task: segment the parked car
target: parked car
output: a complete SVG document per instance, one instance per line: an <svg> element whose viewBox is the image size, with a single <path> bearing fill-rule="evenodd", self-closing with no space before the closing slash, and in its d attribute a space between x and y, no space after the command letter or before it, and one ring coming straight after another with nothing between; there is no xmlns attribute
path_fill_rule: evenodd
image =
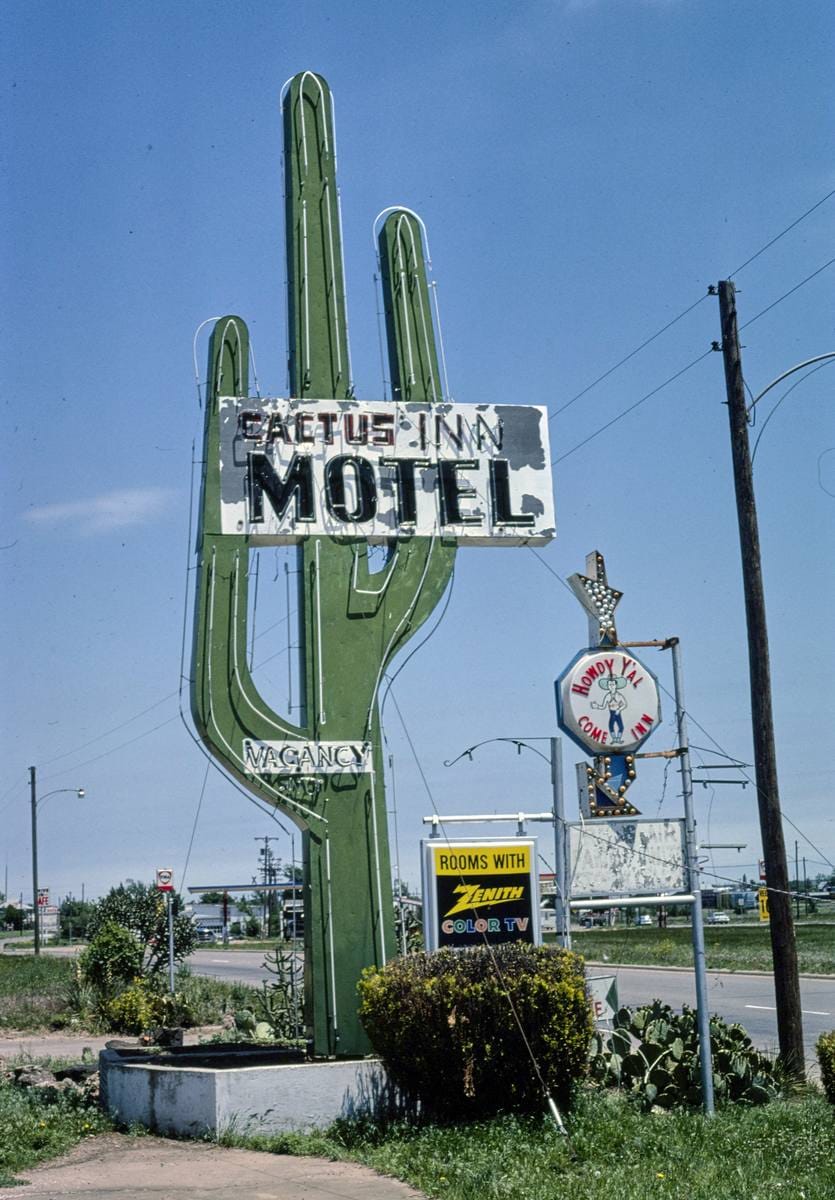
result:
<svg viewBox="0 0 835 1200"><path fill-rule="evenodd" d="M639 914L634 921L635 926L651 926L653 922L652 917L648 914Z"/></svg>
<svg viewBox="0 0 835 1200"><path fill-rule="evenodd" d="M579 923L582 928L603 927L607 926L609 922L608 913L604 911L585 912L580 916Z"/></svg>
<svg viewBox="0 0 835 1200"><path fill-rule="evenodd" d="M730 924L730 915L723 912L710 912L707 918L707 924Z"/></svg>

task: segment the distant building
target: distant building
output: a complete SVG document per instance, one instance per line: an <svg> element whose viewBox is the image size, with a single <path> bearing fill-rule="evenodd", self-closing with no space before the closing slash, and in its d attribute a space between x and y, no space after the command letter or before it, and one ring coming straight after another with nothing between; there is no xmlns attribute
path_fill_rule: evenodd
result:
<svg viewBox="0 0 835 1200"><path fill-rule="evenodd" d="M198 932L202 931L221 937L223 933L224 904L220 903L213 903L191 902L185 908L186 915L190 917ZM231 901L228 902L226 915L228 928L234 923L238 923L244 927L250 915L242 911Z"/></svg>

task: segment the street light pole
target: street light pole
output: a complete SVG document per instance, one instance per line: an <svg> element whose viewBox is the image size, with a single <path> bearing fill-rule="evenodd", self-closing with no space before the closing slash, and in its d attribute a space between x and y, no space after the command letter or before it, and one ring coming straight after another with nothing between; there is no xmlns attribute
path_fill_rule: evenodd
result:
<svg viewBox="0 0 835 1200"><path fill-rule="evenodd" d="M30 779L31 827L33 905L34 935L34 955L40 955L40 931L38 895L38 859L37 836L37 808L36 769L34 765L29 767Z"/></svg>
<svg viewBox="0 0 835 1200"><path fill-rule="evenodd" d="M742 565L747 628L754 759L759 816L769 898L770 924L780 1057L786 1070L801 1078L805 1074L800 991L786 852L779 796L774 733L768 641L758 528L748 434L748 422L737 323L734 283L722 280L718 285L723 354Z"/></svg>
<svg viewBox="0 0 835 1200"><path fill-rule="evenodd" d="M559 737L551 737L550 742L551 774L553 794L555 860L555 921L557 941L565 949L571 949L570 920L570 912L568 832L565 819L561 742Z"/></svg>
<svg viewBox="0 0 835 1200"><path fill-rule="evenodd" d="M41 937L38 886L37 806L53 795L66 792L72 792L79 798L83 798L85 794L84 788L72 788L56 789L39 798L37 795L36 766L29 766L30 782L31 828L34 929L34 955L40 955Z"/></svg>

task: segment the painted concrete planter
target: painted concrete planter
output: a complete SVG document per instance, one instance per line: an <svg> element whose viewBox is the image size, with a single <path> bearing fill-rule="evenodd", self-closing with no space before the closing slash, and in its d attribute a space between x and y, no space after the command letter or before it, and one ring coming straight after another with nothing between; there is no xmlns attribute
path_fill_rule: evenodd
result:
<svg viewBox="0 0 835 1200"><path fill-rule="evenodd" d="M99 1058L102 1105L113 1117L123 1124L138 1123L157 1133L198 1137L212 1132L267 1133L325 1127L337 1118L389 1111L394 1098L381 1064L375 1060L304 1062L269 1061L269 1053L245 1050L233 1054L154 1055L130 1050L104 1049Z"/></svg>

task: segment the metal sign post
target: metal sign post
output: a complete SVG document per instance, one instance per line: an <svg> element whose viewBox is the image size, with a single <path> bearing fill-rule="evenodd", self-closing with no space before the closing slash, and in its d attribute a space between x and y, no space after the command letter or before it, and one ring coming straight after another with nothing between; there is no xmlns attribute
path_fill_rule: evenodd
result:
<svg viewBox="0 0 835 1200"><path fill-rule="evenodd" d="M173 870L169 868L156 868L156 886L158 891L166 896L168 943L168 958L169 990L173 994L175 990L174 975L174 948L173 909Z"/></svg>
<svg viewBox="0 0 835 1200"><path fill-rule="evenodd" d="M555 889L554 902L557 943L568 950L571 946L569 895L569 850L566 832L561 744L561 738L550 738L551 773L554 807L553 815L554 827L555 863Z"/></svg>
<svg viewBox="0 0 835 1200"><path fill-rule="evenodd" d="M641 893L677 892L677 903L690 902L703 1107L708 1115L714 1112L714 1101L701 894L679 641L673 637L663 641L623 643L617 635L614 612L623 594L609 586L603 557L597 550L586 557L586 576L575 574L568 581L589 617L590 648L579 653L555 682L559 728L594 758L594 765L576 764L581 812L593 823L594 830L586 833L602 846L604 856L611 851L612 865L620 864L622 878L604 899L606 870L597 869L597 878L587 880L593 899L583 902L569 899L570 907L592 907L666 904L668 897ZM679 758L684 806L683 846L677 856L668 850L646 854L646 840L675 836L675 829L651 831L659 822L630 822L624 818L639 814L624 798L636 775L637 750L660 724L661 714L658 685L652 673L633 656L633 646L652 646L672 652L678 745L673 751L660 751L660 757ZM646 830L644 852L625 843L640 823ZM678 868L682 879L659 878L661 864L668 876L671 865ZM576 892L576 861L570 876ZM615 841L608 847L604 827Z"/></svg>
<svg viewBox="0 0 835 1200"><path fill-rule="evenodd" d="M172 995L175 991L174 972L174 940L173 917L173 896L170 892L167 896L168 941L169 977L169 988Z"/></svg>
<svg viewBox="0 0 835 1200"><path fill-rule="evenodd" d="M700 1051L700 1066L704 1109L707 1114L714 1113L714 1100L704 941L704 935L699 872L688 739L684 706L683 683L679 640L670 638L671 643L680 769L684 806L687 866L690 886L693 897L691 921Z"/></svg>

